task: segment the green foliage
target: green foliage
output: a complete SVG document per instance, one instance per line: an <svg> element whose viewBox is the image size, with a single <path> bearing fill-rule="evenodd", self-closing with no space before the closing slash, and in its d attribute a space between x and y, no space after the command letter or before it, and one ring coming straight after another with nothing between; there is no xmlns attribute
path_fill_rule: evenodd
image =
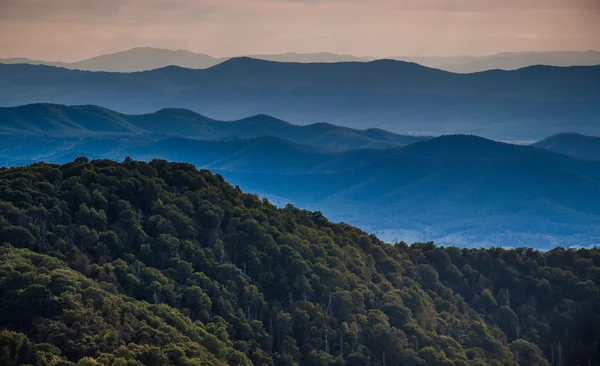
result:
<svg viewBox="0 0 600 366"><path fill-rule="evenodd" d="M225 183L221 177L185 164L154 160L147 164L129 159L122 163L81 158L61 166L41 163L23 168L0 169L0 309L0 364L67 365L382 365L463 365L516 365L544 365L598 364L600 360L598 345L600 322L600 251L556 249L547 253L525 250L436 248L432 243L391 246L349 225L329 223L321 214L288 206L282 209Z"/></svg>

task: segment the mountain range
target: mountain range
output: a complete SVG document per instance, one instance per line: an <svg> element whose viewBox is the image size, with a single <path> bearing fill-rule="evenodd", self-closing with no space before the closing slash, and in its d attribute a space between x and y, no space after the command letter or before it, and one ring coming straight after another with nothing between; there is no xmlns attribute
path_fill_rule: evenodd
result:
<svg viewBox="0 0 600 366"><path fill-rule="evenodd" d="M204 54L181 50L160 49L149 47L139 47L128 50L98 56L71 63L34 60L26 58L12 58L0 59L0 64L27 64L53 66L76 70L119 72L128 72L145 71L170 66L176 66L195 69L203 69L212 67L231 58L225 57L219 58ZM253 55L247 56L258 59L281 62L297 62L308 63L321 62L325 63L340 62L364 62L369 59L347 55L342 55L325 52L319 53L293 53Z"/></svg>
<svg viewBox="0 0 600 366"><path fill-rule="evenodd" d="M68 162L80 156L121 160L128 156L141 160L157 158L188 162L221 174L233 183L264 196L281 205L289 203L323 212L335 220L347 222L377 234L386 240L426 241L433 240L441 244L526 246L544 248L556 245L590 245L600 242L600 211L597 203L600 199L600 161L581 160L548 150L563 151L560 143L547 147L514 145L466 135L414 138L381 131L360 131L323 124L299 127L267 116L257 116L233 122L214 121L190 111L169 109L146 115L130 116L94 106L37 105L0 109L2 125L0 160L1 165L25 165L35 161ZM303 137L303 131L310 131L310 140ZM330 132L314 133L324 127Z"/></svg>
<svg viewBox="0 0 600 366"><path fill-rule="evenodd" d="M162 109L154 113L139 115L127 115L94 105L78 106L69 106L49 104L33 104L12 108L0 108L0 132L12 135L43 135L49 137L72 137L91 136L99 134L147 134L174 135L207 140L244 139L271 136L291 141L296 143L340 149L371 148L385 148L401 146L430 138L426 136L416 136L400 135L378 129L359 130L322 123L299 126L265 115L258 115L234 121L220 121L208 118L189 110L181 109Z"/></svg>
<svg viewBox="0 0 600 366"><path fill-rule="evenodd" d="M202 69L211 67L229 59L225 57L213 57L206 54L198 53L182 50L159 49L150 47L138 47L128 50L98 56L71 63L34 60L23 58L12 58L0 59L0 63L9 64L21 63L63 67L71 69L94 71L127 72L144 71L173 65L188 68ZM395 56L386 58L417 63L430 67L453 72L468 73L496 69L512 70L535 65L562 66L588 66L600 64L600 51L579 51L533 52L509 52L483 56ZM376 60L378 58L367 56L361 57L350 55L343 55L325 52L319 53L294 53L249 55L248 57L270 61L311 63L320 62L364 62Z"/></svg>
<svg viewBox="0 0 600 366"><path fill-rule="evenodd" d="M268 114L302 125L322 121L357 129L378 128L401 134L438 135L456 133L474 134L494 139L511 140L538 140L554 134L569 131L592 135L599 135L600 102L600 66L580 67L558 67L538 66L512 71L490 71L472 74L456 74L401 61L383 60L368 62L326 63L285 63L245 58L229 60L207 69L199 70L171 66L146 72L116 73L81 71L38 65L0 65L0 106L15 106L33 103L96 104L125 113L152 113L159 106L190 109L214 119L235 120L251 115Z"/></svg>
<svg viewBox="0 0 600 366"><path fill-rule="evenodd" d="M580 52L576 51L532 52L507 52L484 56L460 56L438 57L415 56L397 57L391 57L395 59L419 63L425 66L441 69L448 71L460 73L470 73L496 69L507 70L513 70L536 65L559 66L563 67L572 66L591 66L600 64L600 51L589 50Z"/></svg>

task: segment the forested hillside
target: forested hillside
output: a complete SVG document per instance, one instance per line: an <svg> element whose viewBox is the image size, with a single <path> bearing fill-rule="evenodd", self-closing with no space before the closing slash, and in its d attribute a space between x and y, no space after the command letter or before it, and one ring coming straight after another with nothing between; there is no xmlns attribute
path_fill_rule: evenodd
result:
<svg viewBox="0 0 600 366"><path fill-rule="evenodd" d="M0 365L94 365L472 365L600 365L600 249L554 249L545 253L527 249L467 249L437 247L432 243L391 245L348 225L331 223L321 214L288 206L282 209L226 183L222 177L184 163L95 160L80 158L63 166L41 163L19 168L0 168Z"/></svg>

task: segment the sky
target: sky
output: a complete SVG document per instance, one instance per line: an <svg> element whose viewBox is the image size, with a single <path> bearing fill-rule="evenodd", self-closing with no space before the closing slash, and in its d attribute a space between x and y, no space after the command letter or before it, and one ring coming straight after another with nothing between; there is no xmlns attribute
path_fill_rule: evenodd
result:
<svg viewBox="0 0 600 366"><path fill-rule="evenodd" d="M39 60L71 62L103 54L144 46L195 51L217 57L290 52L329 52L373 57L479 55L519 51L600 50L600 0L0 0L0 57L26 57Z"/></svg>

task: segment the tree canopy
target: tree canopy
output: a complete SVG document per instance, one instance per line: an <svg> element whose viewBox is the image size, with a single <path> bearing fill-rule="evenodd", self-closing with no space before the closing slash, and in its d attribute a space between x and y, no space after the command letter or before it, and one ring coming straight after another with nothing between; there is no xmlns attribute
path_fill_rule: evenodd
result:
<svg viewBox="0 0 600 366"><path fill-rule="evenodd" d="M302 210L292 206L281 208L226 183L222 177L184 163L94 160L83 157L64 165L41 164L0 170L0 364L5 365L357 365L600 365L600 249L555 249L545 253L529 249L463 249L455 247L437 247L432 243L390 245L346 223L330 223L321 213Z"/></svg>

